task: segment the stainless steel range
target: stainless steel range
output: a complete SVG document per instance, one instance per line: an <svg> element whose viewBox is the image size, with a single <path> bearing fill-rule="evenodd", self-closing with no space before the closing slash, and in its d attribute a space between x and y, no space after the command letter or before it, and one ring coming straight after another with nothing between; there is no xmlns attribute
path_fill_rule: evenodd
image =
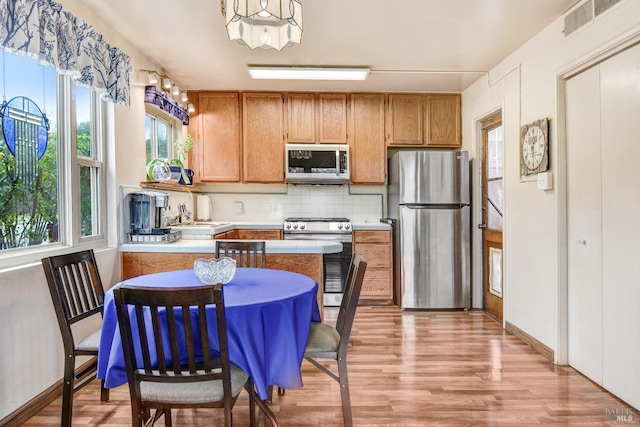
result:
<svg viewBox="0 0 640 427"><path fill-rule="evenodd" d="M325 306L340 306L352 253L352 226L349 218L286 218L284 224L284 240L327 240L340 242L343 246L342 252L333 254L325 254L323 258L324 276L324 282L323 286Z"/></svg>

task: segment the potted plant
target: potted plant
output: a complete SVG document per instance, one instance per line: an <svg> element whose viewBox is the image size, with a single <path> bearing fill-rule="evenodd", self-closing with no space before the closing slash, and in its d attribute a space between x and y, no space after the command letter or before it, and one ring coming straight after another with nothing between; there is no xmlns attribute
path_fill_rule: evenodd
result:
<svg viewBox="0 0 640 427"><path fill-rule="evenodd" d="M191 136L189 135L184 142L175 141L175 150L178 157L172 159L160 158L154 158L146 165L146 177L149 182L168 182L172 179L176 180L179 184L188 185L192 184L193 171L185 168L183 162L193 145Z"/></svg>
<svg viewBox="0 0 640 427"><path fill-rule="evenodd" d="M192 185L193 172L192 170L184 167L184 163L187 159L188 154L193 146L193 141L191 135L188 135L184 141L175 141L174 147L177 158L172 159L169 163L172 172L180 172L179 183L185 185Z"/></svg>

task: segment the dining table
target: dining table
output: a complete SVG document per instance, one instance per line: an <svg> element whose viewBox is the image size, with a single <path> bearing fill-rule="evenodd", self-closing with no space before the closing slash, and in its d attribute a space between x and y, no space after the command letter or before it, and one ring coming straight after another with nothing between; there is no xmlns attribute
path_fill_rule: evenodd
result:
<svg viewBox="0 0 640 427"><path fill-rule="evenodd" d="M317 299L318 283L304 275L288 271L257 268L237 268L233 278L223 285L230 361L250 375L254 382L258 396L262 399L268 399L268 386L278 386L285 389L302 387L301 367L311 323L321 321ZM105 293L102 325L98 356L97 377L105 380L105 388L113 388L125 384L127 377L114 299L113 289L124 284L139 286L180 288L203 285L196 276L193 269L186 269L145 275L129 279L119 283ZM208 322L215 322L215 316L208 316ZM217 340L210 345L218 346ZM212 347L213 352L220 350Z"/></svg>

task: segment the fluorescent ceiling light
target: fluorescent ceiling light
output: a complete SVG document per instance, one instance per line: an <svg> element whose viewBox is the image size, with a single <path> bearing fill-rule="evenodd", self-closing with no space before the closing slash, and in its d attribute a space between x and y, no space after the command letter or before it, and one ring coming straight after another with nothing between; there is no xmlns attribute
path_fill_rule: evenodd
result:
<svg viewBox="0 0 640 427"><path fill-rule="evenodd" d="M253 79L289 79L294 80L298 79L303 80L366 80L370 70L367 68L336 68L314 67L288 67L248 66L248 71Z"/></svg>

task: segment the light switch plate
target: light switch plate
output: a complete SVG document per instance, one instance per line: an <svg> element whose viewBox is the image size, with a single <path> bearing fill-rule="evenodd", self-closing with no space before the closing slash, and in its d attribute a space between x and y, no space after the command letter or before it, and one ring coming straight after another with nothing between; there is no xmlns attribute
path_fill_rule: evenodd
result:
<svg viewBox="0 0 640 427"><path fill-rule="evenodd" d="M243 211L243 204L241 201L238 201L234 202L234 212L237 213L242 213Z"/></svg>
<svg viewBox="0 0 640 427"><path fill-rule="evenodd" d="M537 188L540 190L549 191L547 190L552 190L553 186L553 180L552 173L550 172L542 172L537 175Z"/></svg>

